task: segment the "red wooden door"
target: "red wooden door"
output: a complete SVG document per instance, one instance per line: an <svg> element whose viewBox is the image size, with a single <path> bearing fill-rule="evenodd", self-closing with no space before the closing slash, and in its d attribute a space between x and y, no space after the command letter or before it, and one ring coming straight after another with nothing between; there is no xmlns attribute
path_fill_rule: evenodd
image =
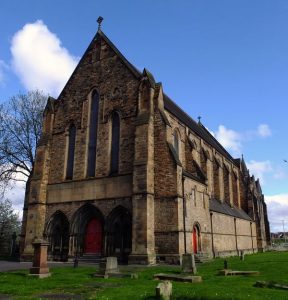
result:
<svg viewBox="0 0 288 300"><path fill-rule="evenodd" d="M85 239L85 243L84 252L87 253L94 253L101 254L102 242L102 227L101 223L99 219L94 218L88 222L86 229Z"/></svg>
<svg viewBox="0 0 288 300"><path fill-rule="evenodd" d="M197 229L195 226L193 229L193 252L196 253L198 252L198 236Z"/></svg>

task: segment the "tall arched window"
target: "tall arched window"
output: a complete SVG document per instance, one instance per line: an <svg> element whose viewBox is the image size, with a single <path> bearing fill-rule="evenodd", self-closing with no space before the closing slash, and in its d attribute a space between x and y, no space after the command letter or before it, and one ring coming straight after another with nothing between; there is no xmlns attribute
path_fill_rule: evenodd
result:
<svg viewBox="0 0 288 300"><path fill-rule="evenodd" d="M112 130L111 149L111 155L110 160L111 158L110 164L111 170L111 174L116 173L118 173L119 169L119 158L120 138L120 118L118 113L116 112L114 112L112 118Z"/></svg>
<svg viewBox="0 0 288 300"><path fill-rule="evenodd" d="M179 159L179 136L177 130L175 130L174 133L174 148L176 153Z"/></svg>
<svg viewBox="0 0 288 300"><path fill-rule="evenodd" d="M88 153L87 175L87 176L91 177L95 177L96 157L97 140L98 118L99 98L99 94L94 90L92 94L91 104L90 109L90 115L89 132Z"/></svg>
<svg viewBox="0 0 288 300"><path fill-rule="evenodd" d="M72 179L73 177L74 158L75 149L76 133L76 129L75 125L71 125L69 129L69 133L68 148L67 162L66 171L66 179Z"/></svg>

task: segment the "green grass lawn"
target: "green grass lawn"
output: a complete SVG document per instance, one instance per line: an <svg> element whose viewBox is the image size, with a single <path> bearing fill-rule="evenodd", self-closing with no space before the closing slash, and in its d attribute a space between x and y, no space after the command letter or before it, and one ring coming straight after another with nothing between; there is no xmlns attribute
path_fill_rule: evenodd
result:
<svg viewBox="0 0 288 300"><path fill-rule="evenodd" d="M171 273L180 273L180 267L170 266L162 266L138 268L130 271L138 273L139 279L121 278L102 279L91 277L97 268L91 267L80 267L76 269L69 267L57 268L51 269L52 275L50 278L38 279L27 276L28 270L0 273L0 294L12 295L12 299L40 299L40 295L52 293L55 294L61 293L68 294L81 295L85 299L130 299L134 300L139 299L154 299L155 291L158 282L153 280L153 274L162 272ZM216 259L212 262L203 264L198 266L198 274L202 276L203 282L197 284L173 282L173 299L193 300L198 299L217 299L222 300L235 299L268 299L275 300L288 299L288 291L265 288L260 288L254 287L255 282L259 280L266 281L271 281L288 285L288 252L269 252L261 254L246 255L244 261L240 261L238 257L227 258L228 263L228 267L234 270L241 270L260 271L260 275L247 277L245 276L219 276L218 271L223 268L223 259Z"/></svg>

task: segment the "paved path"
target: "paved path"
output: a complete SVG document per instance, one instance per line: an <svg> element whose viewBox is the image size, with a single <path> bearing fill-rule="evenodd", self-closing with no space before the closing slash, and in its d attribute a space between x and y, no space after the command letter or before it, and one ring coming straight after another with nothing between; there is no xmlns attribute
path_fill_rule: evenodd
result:
<svg viewBox="0 0 288 300"><path fill-rule="evenodd" d="M32 263L30 262L22 262L6 261L0 260L0 272L13 271L13 270L28 269L32 266ZM73 263L51 262L52 263L48 263L49 267L56 267L71 266Z"/></svg>

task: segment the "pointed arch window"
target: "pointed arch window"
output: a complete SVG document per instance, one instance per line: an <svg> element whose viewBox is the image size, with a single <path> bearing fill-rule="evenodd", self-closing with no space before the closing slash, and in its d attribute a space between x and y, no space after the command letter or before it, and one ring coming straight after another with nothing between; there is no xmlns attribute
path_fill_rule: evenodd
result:
<svg viewBox="0 0 288 300"><path fill-rule="evenodd" d="M110 164L111 170L111 174L115 174L118 173L119 169L119 159L120 139L120 118L118 113L116 112L114 112L112 116L112 129L111 148Z"/></svg>
<svg viewBox="0 0 288 300"><path fill-rule="evenodd" d="M92 94L90 110L89 134L88 149L88 155L87 172L87 176L90 177L95 177L96 160L97 138L98 120L99 100L99 96L98 92L94 90Z"/></svg>
<svg viewBox="0 0 288 300"><path fill-rule="evenodd" d="M177 130L174 130L174 148L176 153L179 159L179 136Z"/></svg>
<svg viewBox="0 0 288 300"><path fill-rule="evenodd" d="M76 134L76 129L75 125L72 124L69 129L68 146L67 164L66 169L66 179L72 179L73 177L74 159L75 150Z"/></svg>

